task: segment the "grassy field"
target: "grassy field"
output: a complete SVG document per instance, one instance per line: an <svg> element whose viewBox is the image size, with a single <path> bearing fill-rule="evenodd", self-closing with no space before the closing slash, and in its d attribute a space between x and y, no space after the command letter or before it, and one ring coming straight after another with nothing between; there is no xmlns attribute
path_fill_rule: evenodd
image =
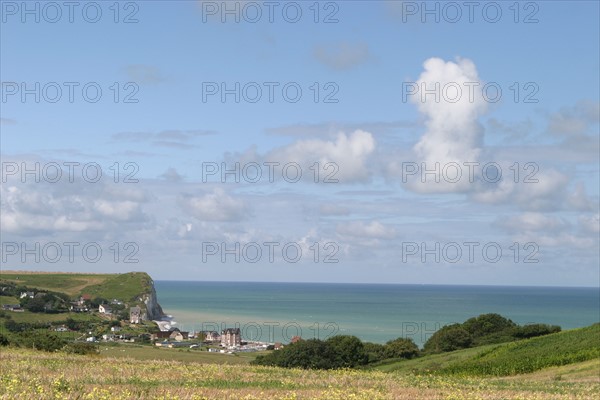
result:
<svg viewBox="0 0 600 400"><path fill-rule="evenodd" d="M206 351L183 349L177 349L154 347L150 346L132 345L126 345L108 346L100 345L100 353L101 357L117 358L131 358L144 361L151 360L174 361L215 364L240 365L248 365L251 361L255 359L258 353L240 353L234 354L210 353Z"/></svg>
<svg viewBox="0 0 600 400"><path fill-rule="evenodd" d="M600 359L600 323L585 328L575 329L515 342L485 346L445 353L431 355L415 359L384 363L374 368L385 372L453 374L475 376L506 376L533 372L549 367L564 365L596 359Z"/></svg>
<svg viewBox="0 0 600 400"><path fill-rule="evenodd" d="M83 289L91 285L95 285L100 284L114 275L108 274L87 274L65 273L39 273L15 271L2 271L0 274L0 279L12 282L21 285L38 288L44 290L48 290L66 293L73 296L81 293Z"/></svg>
<svg viewBox="0 0 600 400"><path fill-rule="evenodd" d="M25 322L30 323L35 323L39 322L43 323L48 322L63 321L69 318L71 318L77 321L85 321L100 322L101 318L89 313L59 313L55 314L33 313L28 311L20 312L12 312L8 311L5 315L9 315L15 322L21 323ZM0 300L4 297L0 296Z"/></svg>
<svg viewBox="0 0 600 400"><path fill-rule="evenodd" d="M47 290L65 293L72 296L80 295L86 293L92 295L92 297L99 296L109 299L115 298L125 301L133 300L139 295L143 293L148 293L150 289L151 278L148 274L141 272L132 272L120 274L93 274L71 273L49 273L10 271L2 271L0 274L0 279L29 287L34 287L43 290Z"/></svg>
<svg viewBox="0 0 600 400"><path fill-rule="evenodd" d="M463 376L418 375L396 372L344 370L332 371L313 371L242 365L231 365L173 361L145 361L136 359L99 356L71 356L8 348L0 351L0 399L104 399L108 400L131 399L304 399L342 400L425 399L480 399L596 399L600 388L597 371L600 366L597 360L558 368L572 368L578 372L571 374L566 370L555 370L548 374L544 372L507 378L486 378Z"/></svg>
<svg viewBox="0 0 600 400"><path fill-rule="evenodd" d="M548 367L565 365L600 358L600 324L596 324L589 327L560 332L555 334L514 342L484 350L470 360L454 361L443 367L439 372L455 374L466 374L480 376L505 376L532 372Z"/></svg>
<svg viewBox="0 0 600 400"><path fill-rule="evenodd" d="M12 304L12 305L16 304L20 304L20 300L15 297L7 296L1 296L0 294L0 306L6 304Z"/></svg>

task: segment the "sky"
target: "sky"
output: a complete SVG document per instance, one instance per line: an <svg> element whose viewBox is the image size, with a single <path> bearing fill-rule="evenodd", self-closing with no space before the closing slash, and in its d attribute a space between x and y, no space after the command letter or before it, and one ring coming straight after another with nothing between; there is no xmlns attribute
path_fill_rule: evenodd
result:
<svg viewBox="0 0 600 400"><path fill-rule="evenodd" d="M20 2L0 1L1 149L2 166L0 222L2 269L98 272L146 271L156 280L193 280L581 286L600 286L599 157L600 4L595 1L453 2L367 1L224 1Z"/></svg>

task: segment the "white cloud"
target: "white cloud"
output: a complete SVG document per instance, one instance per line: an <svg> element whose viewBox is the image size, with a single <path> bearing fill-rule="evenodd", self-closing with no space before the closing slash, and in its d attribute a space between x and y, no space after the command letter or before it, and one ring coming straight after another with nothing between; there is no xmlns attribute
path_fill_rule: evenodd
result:
<svg viewBox="0 0 600 400"><path fill-rule="evenodd" d="M582 229L585 233L596 234L600 233L600 214L596 214L591 216L581 216L579 219L579 224Z"/></svg>
<svg viewBox="0 0 600 400"><path fill-rule="evenodd" d="M377 239L391 239L395 237L396 231L393 227L387 226L378 221L371 221L370 223L363 221L354 221L350 222L337 224L336 232L341 235L360 238Z"/></svg>
<svg viewBox="0 0 600 400"><path fill-rule="evenodd" d="M247 217L248 211L243 201L235 198L229 195L221 188L215 188L212 192L199 196L184 195L179 198L179 203L184 211L200 220L207 221L238 221Z"/></svg>
<svg viewBox="0 0 600 400"><path fill-rule="evenodd" d="M498 219L497 224L512 232L529 231L557 231L566 229L570 225L564 219L535 212L528 212L517 215L506 218Z"/></svg>
<svg viewBox="0 0 600 400"><path fill-rule="evenodd" d="M417 155L424 161L441 162L458 161L477 161L480 151L483 130L477 119L486 109L486 103L481 94L481 90L474 89L472 99L468 92L468 84L481 84L475 65L470 59L459 59L455 62L446 62L438 58L430 58L423 63L425 70L416 82L419 87L419 94L411 96L411 101L416 104L419 110L426 118L426 132L414 148ZM439 84L439 101L435 100L434 95L422 96L423 88L430 89L434 87ZM453 87L459 88L460 92L456 101L452 100L458 92L454 92Z"/></svg>
<svg viewBox="0 0 600 400"><path fill-rule="evenodd" d="M342 183L367 180L369 176L367 164L376 147L376 142L371 133L362 130L358 130L348 135L342 132L338 133L335 140L323 140L319 139L299 140L287 146L276 149L268 153L265 158L270 161L283 163L290 162L296 162L307 168L317 162L321 162L321 169L328 162L336 164L339 169L332 178L337 179ZM334 173L332 169L324 173Z"/></svg>
<svg viewBox="0 0 600 400"><path fill-rule="evenodd" d="M417 105L418 110L425 118L425 132L413 148L415 156L414 162L426 164L426 169L432 169L436 163L443 165L451 163L477 162L480 156L483 134L483 128L477 118L487 110L487 103L482 96L481 84L475 64L471 60L458 58L456 62L446 61L439 58L430 58L423 63L424 70L412 88L418 92L410 96L410 100ZM420 178L406 182L409 189L419 192L462 192L470 189L471 185L467 178L451 183L441 179L439 183L428 181L424 183ZM433 89L438 96L424 94Z"/></svg>

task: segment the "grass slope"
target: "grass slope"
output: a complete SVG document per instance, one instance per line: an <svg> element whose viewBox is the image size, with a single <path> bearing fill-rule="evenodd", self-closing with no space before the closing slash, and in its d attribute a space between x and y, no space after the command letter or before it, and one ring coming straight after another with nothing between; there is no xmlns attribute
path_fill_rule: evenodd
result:
<svg viewBox="0 0 600 400"><path fill-rule="evenodd" d="M534 372L548 367L565 365L600 358L600 323L588 327L561 332L553 334L510 343L494 347L483 351L473 358L467 361L453 362L441 369L441 373L460 374L465 374L480 376L506 376Z"/></svg>
<svg viewBox="0 0 600 400"><path fill-rule="evenodd" d="M450 375L489 376L507 376L534 372L550 367L561 366L600 358L600 323L588 327L570 330L525 340L496 345L490 345L457 351L426 356L411 360L398 361L377 365L376 369L387 372L412 373L423 374L432 373ZM600 370L596 370L596 376L600 376Z"/></svg>
<svg viewBox="0 0 600 400"><path fill-rule="evenodd" d="M539 377L533 380L527 377L491 378L460 376L419 375L350 370L326 371L312 371L241 365L220 365L171 361L152 361L45 353L22 349L7 348L0 351L0 398L55 399L109 399L113 400L136 399L232 399L259 400L268 399L283 400L306 399L339 400L466 399L518 399L522 400L557 399L595 399L600 389L599 379L579 381Z"/></svg>
<svg viewBox="0 0 600 400"><path fill-rule="evenodd" d="M29 287L65 293L72 296L75 296L88 293L94 297L98 296L108 299L116 298L126 301L134 300L138 296L143 293L147 293L150 289L151 279L149 275L143 272L133 272L121 274L94 274L72 273L44 273L12 271L4 271L0 273L0 280L4 280L8 281Z"/></svg>

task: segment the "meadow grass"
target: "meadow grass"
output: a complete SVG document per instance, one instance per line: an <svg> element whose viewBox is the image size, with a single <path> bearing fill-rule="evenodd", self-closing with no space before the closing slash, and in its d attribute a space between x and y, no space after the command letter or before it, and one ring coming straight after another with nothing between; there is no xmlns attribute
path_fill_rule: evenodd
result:
<svg viewBox="0 0 600 400"><path fill-rule="evenodd" d="M67 273L31 273L16 271L3 271L0 275L0 279L5 280L20 285L37 288L41 290L47 290L65 293L72 296L80 293L82 289L90 285L95 285L103 282L115 274L89 274Z"/></svg>
<svg viewBox="0 0 600 400"><path fill-rule="evenodd" d="M35 313L27 311L21 312L16 312L6 311L6 315L9 315L15 322L22 323L40 323L62 321L66 320L68 318L72 318L73 320L87 322L99 322L103 320L96 315L89 313L59 313L53 314L39 313Z"/></svg>
<svg viewBox="0 0 600 400"><path fill-rule="evenodd" d="M211 353L206 351L194 350L187 348L173 349L175 348L163 348L154 346L123 344L109 346L102 344L99 347L101 356L112 358L132 358L138 360L151 360L174 361L214 364L243 365L247 365L260 353L239 353L233 354Z"/></svg>
<svg viewBox="0 0 600 400"><path fill-rule="evenodd" d="M554 375L532 379L525 376L506 378L487 378L460 376L417 375L393 372L350 370L318 371L244 365L231 365L173 361L143 360L98 356L81 356L39 352L23 349L3 348L0 353L0 399L104 399L108 400L135 399L320 399L326 400L441 399L447 400L458 399L595 399L600 387L599 380L555 379Z"/></svg>
<svg viewBox="0 0 600 400"><path fill-rule="evenodd" d="M565 365L600 358L600 323L587 327L565 331L554 334L509 343L484 349L474 357L468 360L452 361L441 369L440 373L453 374L465 374L479 376L506 376L533 372L548 367Z"/></svg>
<svg viewBox="0 0 600 400"><path fill-rule="evenodd" d="M86 293L93 296L91 297L100 296L110 300L114 298L126 301L132 300L138 295L149 292L150 288L151 279L149 275L143 272L132 272L120 274L96 274L74 273L32 273L13 271L5 271L0 273L0 279L28 287L65 293L71 296L74 296Z"/></svg>

